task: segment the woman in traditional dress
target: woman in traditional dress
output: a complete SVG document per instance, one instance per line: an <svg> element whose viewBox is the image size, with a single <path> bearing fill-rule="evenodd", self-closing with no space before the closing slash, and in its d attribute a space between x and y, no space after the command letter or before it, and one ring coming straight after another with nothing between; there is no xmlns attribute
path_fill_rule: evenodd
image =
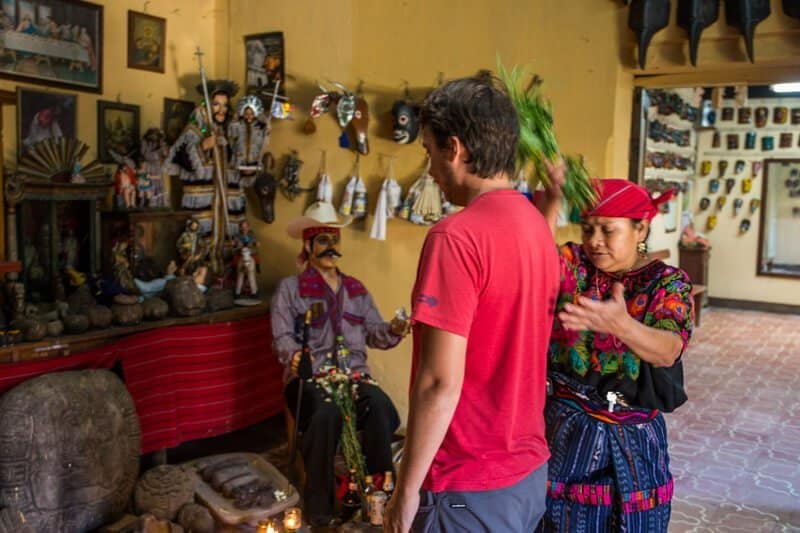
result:
<svg viewBox="0 0 800 533"><path fill-rule="evenodd" d="M548 376L552 386L545 413L550 451L546 515L540 525L540 531L620 531L650 533L667 532L673 487L667 450L666 429L662 412L670 412L685 401L681 358L691 335L693 315L690 281L684 271L648 257L645 244L651 219L658 213L658 206L672 195L667 193L653 200L647 190L627 180L611 179L597 181L599 200L582 217L582 244L568 243L560 248L561 282L549 352ZM555 184L537 202L554 230L560 206L564 167L560 165L549 169Z"/></svg>

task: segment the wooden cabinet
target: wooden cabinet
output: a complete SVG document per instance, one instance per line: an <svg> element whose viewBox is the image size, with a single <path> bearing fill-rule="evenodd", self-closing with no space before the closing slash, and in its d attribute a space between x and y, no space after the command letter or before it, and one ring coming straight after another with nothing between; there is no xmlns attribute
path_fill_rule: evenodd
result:
<svg viewBox="0 0 800 533"><path fill-rule="evenodd" d="M704 289L708 286L709 282L708 275L709 270L710 248L705 249L695 248L679 248L679 265L688 275L694 286L700 286ZM698 304L703 306L707 305L707 289L700 291L694 291L700 296Z"/></svg>

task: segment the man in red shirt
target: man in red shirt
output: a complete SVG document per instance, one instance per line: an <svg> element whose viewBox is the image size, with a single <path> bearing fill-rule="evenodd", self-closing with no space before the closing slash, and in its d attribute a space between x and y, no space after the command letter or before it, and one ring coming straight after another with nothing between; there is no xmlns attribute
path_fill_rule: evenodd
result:
<svg viewBox="0 0 800 533"><path fill-rule="evenodd" d="M407 438L397 487L386 513L384 531L479 531L532 532L544 511L548 452L543 417L546 381L546 353L559 281L557 251L547 223L527 198L512 188L509 177L514 172L519 134L518 117L510 100L495 78L483 76L452 81L435 90L426 100L421 113L423 143L431 158L431 173L453 202L467 207L432 227L424 243L413 293L414 351Z"/></svg>

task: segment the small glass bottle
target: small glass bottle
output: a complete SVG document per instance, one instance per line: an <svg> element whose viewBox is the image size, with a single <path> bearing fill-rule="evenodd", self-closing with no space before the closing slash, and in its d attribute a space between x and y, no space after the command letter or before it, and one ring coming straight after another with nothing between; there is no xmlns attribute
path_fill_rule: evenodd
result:
<svg viewBox="0 0 800 533"><path fill-rule="evenodd" d="M376 488L373 483L373 477L370 475L366 475L364 481L364 487L362 507L362 516L368 519L369 513L370 503L371 497L376 490Z"/></svg>
<svg viewBox="0 0 800 533"><path fill-rule="evenodd" d="M349 351L342 335L337 335L335 340L336 342L336 358L338 366L344 373L350 373L349 362Z"/></svg>
<svg viewBox="0 0 800 533"><path fill-rule="evenodd" d="M344 495L342 501L342 518L343 522L346 522L352 518L361 508L361 499L356 478L356 473L354 469L351 469L349 474L348 489Z"/></svg>
<svg viewBox="0 0 800 533"><path fill-rule="evenodd" d="M387 495L387 500L391 498L394 490L395 484L394 486L393 476L391 471L385 471L384 478L382 486L382 491Z"/></svg>

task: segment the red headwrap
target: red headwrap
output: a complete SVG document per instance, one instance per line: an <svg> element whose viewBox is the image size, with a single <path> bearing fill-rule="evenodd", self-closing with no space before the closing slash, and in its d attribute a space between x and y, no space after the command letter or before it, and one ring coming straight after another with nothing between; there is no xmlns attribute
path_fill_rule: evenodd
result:
<svg viewBox="0 0 800 533"><path fill-rule="evenodd" d="M652 198L648 190L626 179L603 179L596 181L595 186L598 192L598 201L594 206L583 213L584 217L591 216L614 217L651 220L659 213L659 206L672 198L675 190L668 190L655 199Z"/></svg>
<svg viewBox="0 0 800 533"><path fill-rule="evenodd" d="M331 233L340 236L340 228L328 226L315 226L306 228L302 231L303 247L297 258L297 264L298 268L302 269L304 265L308 262L309 256L305 249L305 242L323 233Z"/></svg>

